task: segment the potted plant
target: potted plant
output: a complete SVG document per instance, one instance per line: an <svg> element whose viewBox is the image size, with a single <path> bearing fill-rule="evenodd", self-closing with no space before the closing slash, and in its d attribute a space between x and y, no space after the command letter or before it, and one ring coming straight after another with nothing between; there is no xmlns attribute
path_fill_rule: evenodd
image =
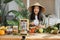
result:
<svg viewBox="0 0 60 40"><path fill-rule="evenodd" d="M10 12L14 13L16 18L20 19L21 18L27 18L28 12L22 0L3 0L5 1L1 0L1 11L2 21L2 25L6 25L7 24L6 19L6 15L10 13ZM12 11L6 12L6 10L5 9L7 4L12 1L15 1L18 5L18 6L22 8L22 10L20 11L10 10Z"/></svg>

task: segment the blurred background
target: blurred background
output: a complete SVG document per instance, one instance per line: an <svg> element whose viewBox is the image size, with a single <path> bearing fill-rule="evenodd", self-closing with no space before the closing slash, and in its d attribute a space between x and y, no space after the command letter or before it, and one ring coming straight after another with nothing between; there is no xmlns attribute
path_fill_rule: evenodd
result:
<svg viewBox="0 0 60 40"><path fill-rule="evenodd" d="M37 2L38 2L46 8L46 14L52 14L56 15L57 18L60 18L59 9L60 11L60 7L59 3L60 5L60 0L23 0L24 3L27 8L31 5ZM8 10L12 10L12 9L16 10L20 10L17 4L13 1L8 4L9 6L8 5Z"/></svg>
<svg viewBox="0 0 60 40"><path fill-rule="evenodd" d="M59 19L60 21L60 7L59 3L60 5L60 0L22 0L27 10L29 6L37 2L38 2L46 8L45 16L46 14L50 14L51 15L50 19L49 23L50 21L50 24L52 24L60 22ZM5 9L5 11L6 13L11 10L13 10L20 11L21 9L22 8L18 6L20 5L16 5L18 4L14 1L9 2L6 6ZM13 19L15 17L13 13L12 12L7 15L11 15L6 18L8 19ZM0 10L1 8L1 4L3 0L1 0L0 3ZM1 20L0 22L1 24ZM4 7L4 6L3 5L3 7ZM6 14L5 13L5 15L6 15Z"/></svg>

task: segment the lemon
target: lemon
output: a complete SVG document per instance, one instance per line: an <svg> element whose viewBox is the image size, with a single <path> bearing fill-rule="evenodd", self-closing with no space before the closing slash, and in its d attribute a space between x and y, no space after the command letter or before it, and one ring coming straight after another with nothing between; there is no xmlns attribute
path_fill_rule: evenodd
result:
<svg viewBox="0 0 60 40"><path fill-rule="evenodd" d="M39 31L41 33L43 33L43 28L40 28Z"/></svg>

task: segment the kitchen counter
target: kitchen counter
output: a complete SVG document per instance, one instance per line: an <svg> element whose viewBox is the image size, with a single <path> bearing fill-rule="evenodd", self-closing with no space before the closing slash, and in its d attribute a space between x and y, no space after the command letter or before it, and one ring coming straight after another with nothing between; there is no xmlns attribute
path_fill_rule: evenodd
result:
<svg viewBox="0 0 60 40"><path fill-rule="evenodd" d="M60 34L53 34L41 33L42 34L34 33L36 34L31 34L26 36L26 40L60 40ZM2 35L1 37L0 35L0 40L21 40L22 38L22 36L14 35Z"/></svg>

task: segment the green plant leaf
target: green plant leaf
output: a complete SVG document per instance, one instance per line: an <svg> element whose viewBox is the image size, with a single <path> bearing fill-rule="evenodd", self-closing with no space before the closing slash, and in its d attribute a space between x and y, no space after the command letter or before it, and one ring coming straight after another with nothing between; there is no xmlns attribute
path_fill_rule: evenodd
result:
<svg viewBox="0 0 60 40"><path fill-rule="evenodd" d="M11 20L7 20L7 23L10 25L18 25L18 21Z"/></svg>
<svg viewBox="0 0 60 40"><path fill-rule="evenodd" d="M14 0L5 0L4 3L8 3Z"/></svg>
<svg viewBox="0 0 60 40"><path fill-rule="evenodd" d="M18 7L25 8L25 6L22 0L13 0L20 6Z"/></svg>
<svg viewBox="0 0 60 40"><path fill-rule="evenodd" d="M19 11L12 10L7 13L8 14L11 12L15 14L15 15L18 19L23 18L22 13Z"/></svg>
<svg viewBox="0 0 60 40"><path fill-rule="evenodd" d="M24 9L26 10L21 10L22 14L23 17L28 18L28 14L29 14L28 10Z"/></svg>
<svg viewBox="0 0 60 40"><path fill-rule="evenodd" d="M19 20L15 19L11 20L7 20L7 23L11 25L17 25L18 27L19 23Z"/></svg>

